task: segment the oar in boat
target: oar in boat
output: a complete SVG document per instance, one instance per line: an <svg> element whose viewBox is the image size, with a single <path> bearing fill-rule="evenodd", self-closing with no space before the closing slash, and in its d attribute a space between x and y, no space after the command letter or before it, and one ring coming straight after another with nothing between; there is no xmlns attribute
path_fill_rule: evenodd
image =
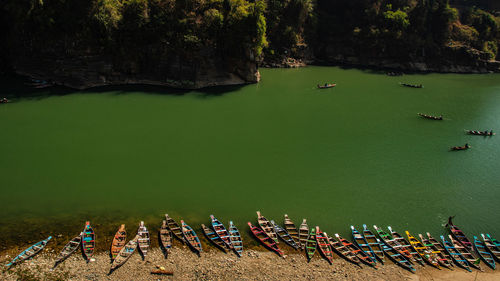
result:
<svg viewBox="0 0 500 281"><path fill-rule="evenodd" d="M202 247L199 239L197 235L193 229L182 220L181 219L182 230L184 237L188 244L194 251L196 253L197 253L199 256L202 251Z"/></svg>
<svg viewBox="0 0 500 281"><path fill-rule="evenodd" d="M386 256L388 256L394 262L398 265L407 270L408 270L413 273L416 271L409 260L393 248L376 238L377 242L381 245Z"/></svg>
<svg viewBox="0 0 500 281"><path fill-rule="evenodd" d="M241 236L239 231L232 221L230 221L229 224L229 230L231 242L233 246L233 250L234 250L238 257L242 257L241 256L243 249L243 244Z"/></svg>
<svg viewBox="0 0 500 281"><path fill-rule="evenodd" d="M116 232L111 245L111 261L115 259L115 258L124 246L125 246L126 242L127 235L125 227L125 224L122 224L119 228L117 232Z"/></svg>
<svg viewBox="0 0 500 281"><path fill-rule="evenodd" d="M446 240L442 234L440 237L442 241L444 247L446 251L455 262L457 265L465 269L470 272L471 272L470 265L469 263L462 255L453 245L453 244Z"/></svg>
<svg viewBox="0 0 500 281"><path fill-rule="evenodd" d="M225 227L214 215L210 215L211 220L212 224L212 227L218 237L223 241L225 245L228 249L232 249L232 245L229 233Z"/></svg>
<svg viewBox="0 0 500 281"><path fill-rule="evenodd" d="M201 224L201 227L204 234L208 240L212 242L215 246L221 250L226 253L227 251L227 247L223 240L216 234L216 232L211 229L203 224Z"/></svg>
<svg viewBox="0 0 500 281"><path fill-rule="evenodd" d="M380 242L369 228L364 224L363 225L363 236L372 250L375 255L382 264L384 263L384 253L382 244L380 244Z"/></svg>
<svg viewBox="0 0 500 281"><path fill-rule="evenodd" d="M53 268L58 267L56 266L62 262L76 251L80 246L82 238L83 232L77 236L70 240L63 248L56 258L55 264L54 264Z"/></svg>
<svg viewBox="0 0 500 281"><path fill-rule="evenodd" d="M495 269L495 261L492 254L487 250L484 243L477 238L477 236L474 236L474 247L476 251L484 262L490 267L493 269Z"/></svg>
<svg viewBox="0 0 500 281"><path fill-rule="evenodd" d="M141 221L138 230L137 235L139 236L138 243L138 247L140 251L142 254L143 260L145 259L149 250L150 244L150 235L143 221Z"/></svg>
<svg viewBox="0 0 500 281"><path fill-rule="evenodd" d="M159 235L160 245L164 253L165 257L166 258L167 258L171 248L172 248L172 242L173 236L172 238L172 233L168 227L166 220L163 220L159 231Z"/></svg>
<svg viewBox="0 0 500 281"><path fill-rule="evenodd" d="M263 216L261 215L260 211L257 211L258 221L258 223L261 229L271 238L278 244L279 243L277 234L276 233L273 226L270 221Z"/></svg>
<svg viewBox="0 0 500 281"><path fill-rule="evenodd" d="M10 262L6 265L6 267L10 267L14 265L22 262L28 259L33 257L41 251L47 244L52 238L52 236L50 236L46 239L41 241L34 244L26 249L18 255Z"/></svg>
<svg viewBox="0 0 500 281"><path fill-rule="evenodd" d="M119 267L123 265L130 257L135 251L138 245L138 241L140 237L139 235L136 235L135 238L127 242L127 243L120 251L113 261L112 266L111 264L110 272L107 274L110 274Z"/></svg>
<svg viewBox="0 0 500 281"><path fill-rule="evenodd" d="M273 225L275 231L279 238L285 242L287 244L295 249L298 249L298 246L286 230L274 222L274 220L271 220L271 224Z"/></svg>
<svg viewBox="0 0 500 281"><path fill-rule="evenodd" d="M299 240L301 248L301 249L305 249L305 245L309 235L309 231L306 219L303 219L303 220L299 228Z"/></svg>
<svg viewBox="0 0 500 281"><path fill-rule="evenodd" d="M95 247L95 242L96 236L92 227L91 226L89 221L87 221L83 231L82 240L82 249L85 259L89 262L95 261L96 260L92 257L94 253Z"/></svg>
<svg viewBox="0 0 500 281"><path fill-rule="evenodd" d="M355 227L351 225L352 237L353 235L354 242L358 248L364 252L369 256L370 256L372 260L376 263L377 261L376 254L375 254L367 240L363 237L359 231L357 231Z"/></svg>
<svg viewBox="0 0 500 281"><path fill-rule="evenodd" d="M248 223L248 224L252 233L264 246L278 254L278 255L282 257L285 255L284 254L273 239L268 236L261 228L253 225L249 222Z"/></svg>
<svg viewBox="0 0 500 281"><path fill-rule="evenodd" d="M444 247L428 233L428 238L425 238L422 234L418 234L421 240L423 245L433 252L432 253L436 255L437 257L438 262L440 265L449 269L453 266L453 262L451 258L445 251Z"/></svg>

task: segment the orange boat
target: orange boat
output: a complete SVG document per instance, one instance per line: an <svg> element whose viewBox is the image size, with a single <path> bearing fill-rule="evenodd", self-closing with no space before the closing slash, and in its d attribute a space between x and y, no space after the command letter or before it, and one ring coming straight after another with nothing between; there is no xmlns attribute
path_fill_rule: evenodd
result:
<svg viewBox="0 0 500 281"><path fill-rule="evenodd" d="M113 239L111 249L112 260L114 260L121 250L125 245L127 236L124 223L122 224L119 229L116 233Z"/></svg>

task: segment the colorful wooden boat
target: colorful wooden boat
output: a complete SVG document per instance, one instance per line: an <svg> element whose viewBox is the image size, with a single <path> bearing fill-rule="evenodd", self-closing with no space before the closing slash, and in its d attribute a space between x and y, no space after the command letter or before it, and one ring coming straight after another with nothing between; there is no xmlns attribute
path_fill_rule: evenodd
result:
<svg viewBox="0 0 500 281"><path fill-rule="evenodd" d="M412 247L422 259L431 265L439 269L440 269L438 258L438 256L432 250L428 248L420 241L409 233L409 231L405 231L406 234L408 238L408 240Z"/></svg>
<svg viewBox="0 0 500 281"><path fill-rule="evenodd" d="M446 240L442 234L440 237L442 241L445 250L450 256L457 265L465 269L470 272L471 272L470 265L469 263L453 245L453 244Z"/></svg>
<svg viewBox="0 0 500 281"><path fill-rule="evenodd" d="M279 238L285 242L287 244L295 249L296 249L300 248L298 246L286 230L274 222L274 220L271 220L271 224L273 225L275 231Z"/></svg>
<svg viewBox="0 0 500 281"><path fill-rule="evenodd" d="M300 248L301 247L299 237L299 232L292 220L289 218L287 214L285 214L284 217L284 223L285 229L298 247Z"/></svg>
<svg viewBox="0 0 500 281"><path fill-rule="evenodd" d="M141 236L137 235L133 239L127 242L126 244L120 251L113 261L113 262L110 269L110 274L119 267L123 265L130 257L135 251L137 249L138 245L138 241L140 237Z"/></svg>
<svg viewBox="0 0 500 281"><path fill-rule="evenodd" d="M358 257L346 247L339 241L332 237L328 236L327 236L331 247L339 256L352 263L361 267L360 261Z"/></svg>
<svg viewBox="0 0 500 281"><path fill-rule="evenodd" d="M485 245L486 247L498 262L500 262L500 244L497 240L493 238L488 234L484 235L485 234L481 234L482 237Z"/></svg>
<svg viewBox="0 0 500 281"><path fill-rule="evenodd" d="M316 238L317 246L324 258L331 264L332 264L333 260L333 253L328 238L327 233L323 233L319 228L320 227L316 226Z"/></svg>
<svg viewBox="0 0 500 281"><path fill-rule="evenodd" d="M495 261L492 254L488 251L484 243L475 236L474 237L474 247L476 251L484 262L490 267L495 270Z"/></svg>
<svg viewBox="0 0 500 281"><path fill-rule="evenodd" d="M404 248L403 245L399 244L399 242L389 234L381 229L374 225L374 228L382 241L390 247L397 251L402 255L411 263L416 262L416 261L408 250L408 249Z"/></svg>
<svg viewBox="0 0 500 281"><path fill-rule="evenodd" d="M215 246L221 250L226 253L228 248L227 247L226 243L216 234L217 233L203 224L201 224L201 227L204 234L208 240L212 242Z"/></svg>
<svg viewBox="0 0 500 281"><path fill-rule="evenodd" d="M453 246L462 256L464 258L467 260L470 266L475 268L479 270L481 270L480 265L479 267L480 259L480 258L475 256L469 251L456 239L451 235L448 235L449 238Z"/></svg>
<svg viewBox="0 0 500 281"><path fill-rule="evenodd" d="M278 254L281 258L284 254L280 249L274 240L274 239L270 238L261 228L253 225L249 222L248 223L248 224L252 233L264 246Z"/></svg>
<svg viewBox="0 0 500 281"><path fill-rule="evenodd" d="M305 249L305 245L309 235L309 231L306 219L303 219L303 220L299 228L299 242L301 249Z"/></svg>
<svg viewBox="0 0 500 281"><path fill-rule="evenodd" d="M434 120L443 120L443 117L441 116L433 116L421 113L418 113L418 115L424 118Z"/></svg>
<svg viewBox="0 0 500 281"><path fill-rule="evenodd" d="M413 274L416 271L408 259L407 259L401 254L399 252L388 245L381 241L377 238L376 240L382 248L386 256L388 256L394 262L398 265L405 269L411 271Z"/></svg>
<svg viewBox="0 0 500 281"><path fill-rule="evenodd" d="M410 252L410 253L416 262L417 261L420 265L425 266L425 262L424 261L407 240L401 235L395 231L393 230L391 226L388 226L389 231L394 239L401 245Z"/></svg>
<svg viewBox="0 0 500 281"><path fill-rule="evenodd" d="M143 221L141 221L138 230L137 235L139 236L138 241L138 247L140 251L142 254L143 259L145 259L149 250L150 244L150 235Z"/></svg>
<svg viewBox="0 0 500 281"><path fill-rule="evenodd" d="M233 246L233 249L238 256L240 258L243 250L243 244L241 236L239 231L233 223L231 220L229 223L229 230L231 242Z"/></svg>
<svg viewBox="0 0 500 281"><path fill-rule="evenodd" d="M96 260L92 257L94 253L95 247L95 240L96 236L91 226L89 221L87 221L83 231L82 240L82 251L84 256L87 261L88 262Z"/></svg>
<svg viewBox="0 0 500 281"><path fill-rule="evenodd" d="M118 254L125 245L126 243L127 234L126 231L125 226L126 225L122 224L116 233L113 239L111 246L111 260L113 260Z"/></svg>
<svg viewBox="0 0 500 281"><path fill-rule="evenodd" d="M278 238L278 237L271 222L261 215L260 211L257 211L258 221L258 223L261 229L271 238L278 244L279 243Z"/></svg>
<svg viewBox="0 0 500 281"><path fill-rule="evenodd" d="M318 83L317 87L320 89L325 89L334 87L337 85L334 83L326 83L323 85L319 85Z"/></svg>
<svg viewBox="0 0 500 281"><path fill-rule="evenodd" d="M449 229L453 237L461 244L470 252L474 251L473 250L473 244L459 228L453 224L452 220L453 218L454 217L450 216L446 225Z"/></svg>
<svg viewBox="0 0 500 281"><path fill-rule="evenodd" d="M352 243L346 239L342 238L337 232L335 236L344 246L357 256L359 260L368 265L376 268L377 264L372 260L372 257L360 249Z"/></svg>
<svg viewBox="0 0 500 281"><path fill-rule="evenodd" d="M307 240L305 244L305 248L306 254L308 261L310 261L314 255L316 251L317 246L316 237L316 230L315 228L311 228Z"/></svg>
<svg viewBox="0 0 500 281"><path fill-rule="evenodd" d="M488 136L493 136L497 134L492 131L493 130L487 131L489 130L482 131L466 130L467 133L471 135L475 135Z"/></svg>
<svg viewBox="0 0 500 281"><path fill-rule="evenodd" d="M80 246L82 239L82 237L83 233L80 233L80 234L69 241L63 248L56 258L55 264L54 264L53 268L54 268L75 252Z"/></svg>
<svg viewBox="0 0 500 281"><path fill-rule="evenodd" d="M199 239L197 235L193 229L182 220L181 219L182 232L185 240L188 244L194 251L196 253L197 253L199 256L202 251L202 247Z"/></svg>
<svg viewBox="0 0 500 281"><path fill-rule="evenodd" d="M455 146L450 148L450 150L454 151L465 150L469 149L471 146L467 143L463 146Z"/></svg>
<svg viewBox="0 0 500 281"><path fill-rule="evenodd" d="M231 241L229 233L225 227L214 215L210 215L212 226L213 229L218 237L222 240L225 245L226 248L231 249L233 248Z"/></svg>
<svg viewBox="0 0 500 281"><path fill-rule="evenodd" d="M172 238L172 233L168 227L166 220L163 220L159 231L159 235L160 245L165 255L165 257L167 257L169 253L172 246L172 242L173 236Z"/></svg>
<svg viewBox="0 0 500 281"><path fill-rule="evenodd" d="M355 245L361 250L365 252L368 256L370 256L372 260L376 263L377 259L376 255L372 249L368 242L360 232L356 230L354 226L351 226L352 235L354 240Z"/></svg>
<svg viewBox="0 0 500 281"><path fill-rule="evenodd" d="M167 214L165 214L165 218L168 227L174 236L175 237L182 242L185 243L184 237L180 226L178 223Z"/></svg>
<svg viewBox="0 0 500 281"><path fill-rule="evenodd" d="M452 265L453 267L453 262L451 258L446 252L443 246L428 233L427 232L428 238L424 237L422 234L418 234L421 240L423 245L432 251L432 253L436 255L438 260L438 263L442 266L451 269Z"/></svg>
<svg viewBox="0 0 500 281"><path fill-rule="evenodd" d="M32 245L23 251L18 255L10 262L6 265L6 267L10 267L16 264L18 264L28 259L33 257L41 251L47 244L52 238L50 235L47 239L43 240Z"/></svg>
<svg viewBox="0 0 500 281"><path fill-rule="evenodd" d="M372 250L375 255L382 264L384 263L384 255L383 246L370 229L364 224L363 225L363 236Z"/></svg>

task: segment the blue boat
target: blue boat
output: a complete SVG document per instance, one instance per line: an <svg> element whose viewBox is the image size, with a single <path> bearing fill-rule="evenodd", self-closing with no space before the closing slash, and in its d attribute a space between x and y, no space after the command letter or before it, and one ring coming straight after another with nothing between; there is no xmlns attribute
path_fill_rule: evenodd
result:
<svg viewBox="0 0 500 281"><path fill-rule="evenodd" d="M476 251L484 262L493 269L495 269L495 262L493 257L490 252L489 253L483 242L479 240L475 235L473 244Z"/></svg>
<svg viewBox="0 0 500 281"><path fill-rule="evenodd" d="M199 255L202 251L202 246L200 241L197 235L193 229L182 220L181 221L181 228L184 238L188 244L193 250L193 251Z"/></svg>
<svg viewBox="0 0 500 281"><path fill-rule="evenodd" d="M229 233L225 227L218 219L213 216L215 215L210 215L211 220L213 229L218 237L220 238L228 249L232 249L232 245Z"/></svg>
<svg viewBox="0 0 500 281"><path fill-rule="evenodd" d="M229 230L232 246L233 244L233 249L238 256L240 258L243 250L243 244L241 236L238 230L231 220L229 223Z"/></svg>
<svg viewBox="0 0 500 281"><path fill-rule="evenodd" d="M364 224L363 225L363 235L364 239L365 239L375 255L383 265L384 262L384 253L382 244L377 239L373 232Z"/></svg>
<svg viewBox="0 0 500 281"><path fill-rule="evenodd" d="M485 234L481 234L482 237L485 245L486 247L495 258L499 263L500 261L500 242L494 238L492 238L489 234L483 235Z"/></svg>
<svg viewBox="0 0 500 281"><path fill-rule="evenodd" d="M410 271L410 272L415 273L415 269L407 258L401 254L396 250L395 249L376 238L376 240L382 248L385 254L386 255L397 264L403 268Z"/></svg>
<svg viewBox="0 0 500 281"><path fill-rule="evenodd" d="M226 253L227 251L226 245L222 239L216 234L214 230L211 229L203 224L201 224L201 228L202 228L204 234L208 240L212 242L215 246L221 250Z"/></svg>
<svg viewBox="0 0 500 281"><path fill-rule="evenodd" d="M452 243L446 240L442 234L440 237L442 241L444 247L446 251L451 257L456 264L470 272L471 272L470 265L469 263L452 244Z"/></svg>
<svg viewBox="0 0 500 281"><path fill-rule="evenodd" d="M6 264L6 267L10 267L14 265L22 262L30 258L31 258L40 252L52 238L52 236L49 236L48 238L42 241L36 243L26 249L13 259L10 263Z"/></svg>
<svg viewBox="0 0 500 281"><path fill-rule="evenodd" d="M351 225L352 235L355 243L358 247L360 249L368 255L373 261L374 263L378 262L375 254L369 243L361 233L355 229L355 227Z"/></svg>

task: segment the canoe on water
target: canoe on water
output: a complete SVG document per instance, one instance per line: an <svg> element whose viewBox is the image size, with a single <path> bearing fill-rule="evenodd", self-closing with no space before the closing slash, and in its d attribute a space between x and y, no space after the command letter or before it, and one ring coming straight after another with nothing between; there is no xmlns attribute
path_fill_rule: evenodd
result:
<svg viewBox="0 0 500 281"><path fill-rule="evenodd" d="M442 234L440 237L442 241L444 247L446 251L457 265L465 269L470 272L471 272L470 265L469 263L453 245L453 244L446 240Z"/></svg>
<svg viewBox="0 0 500 281"><path fill-rule="evenodd" d="M298 247L300 248L301 247L299 237L299 232L292 220L289 218L287 214L285 214L284 217L284 223L285 229Z"/></svg>
<svg viewBox="0 0 500 281"><path fill-rule="evenodd" d="M271 224L273 225L275 231L280 239L284 241L287 244L295 249L296 249L300 248L298 246L286 230L274 222L274 220L271 220Z"/></svg>
<svg viewBox="0 0 500 281"><path fill-rule="evenodd" d="M409 233L409 231L405 231L406 234L408 238L408 240L412 247L422 259L431 265L439 269L440 269L438 258L438 256L432 250L428 248L420 241Z"/></svg>
<svg viewBox="0 0 500 281"><path fill-rule="evenodd" d="M264 246L278 254L279 256L283 257L284 254L273 239L268 236L261 228L253 225L249 222L248 221L248 226L249 226L252 233Z"/></svg>
<svg viewBox="0 0 500 281"><path fill-rule="evenodd" d="M484 243L475 236L473 237L474 241L474 247L476 251L484 262L490 267L495 270L495 261L492 254L488 251Z"/></svg>
<svg viewBox="0 0 500 281"><path fill-rule="evenodd" d="M393 230L391 226L388 226L389 231L394 239L401 245L410 252L410 253L415 261L417 261L420 265L425 266L425 263L421 256L420 256L406 239L401 235L395 231Z"/></svg>
<svg viewBox="0 0 500 281"><path fill-rule="evenodd" d="M376 255L372 249L368 242L360 232L356 230L355 226L351 226L352 235L354 240L355 245L361 250L371 257L371 258L376 264L377 260Z"/></svg>
<svg viewBox="0 0 500 281"><path fill-rule="evenodd" d="M96 237L92 227L91 226L89 221L87 221L83 231L82 240L82 249L84 256L87 261L88 262L96 260L92 257L94 253L95 247L95 239Z"/></svg>
<svg viewBox="0 0 500 281"><path fill-rule="evenodd" d="M311 260L314 255L316 251L317 246L316 235L316 230L315 228L311 228L306 242L305 245L306 257L307 255L308 262Z"/></svg>
<svg viewBox="0 0 500 281"><path fill-rule="evenodd" d="M238 256L240 258L243 250L243 244L241 236L239 231L233 223L231 220L229 223L229 230L231 242L233 246L233 249Z"/></svg>
<svg viewBox="0 0 500 281"><path fill-rule="evenodd" d="M454 151L465 150L469 149L471 146L467 143L463 146L455 146L450 148L450 150Z"/></svg>
<svg viewBox="0 0 500 281"><path fill-rule="evenodd" d="M257 211L258 221L258 223L261 229L271 238L278 244L279 243L277 234L276 233L273 226L270 221L263 216L261 215L260 211Z"/></svg>
<svg viewBox="0 0 500 281"><path fill-rule="evenodd" d="M404 248L403 245L399 244L399 242L389 234L382 229L377 227L378 226L374 225L374 228L382 241L390 247L397 251L402 255L411 263L416 262L416 261L408 250L408 249Z"/></svg>
<svg viewBox="0 0 500 281"><path fill-rule="evenodd" d="M449 234L448 236L453 246L462 256L464 258L467 260L470 266L475 268L479 270L481 270L480 265L479 267L480 259L480 258L475 256L472 252L468 251L459 241Z"/></svg>
<svg viewBox="0 0 500 281"><path fill-rule="evenodd" d="M418 113L418 115L424 118L434 120L443 120L443 119L442 115L438 116L434 116L421 113Z"/></svg>
<svg viewBox="0 0 500 281"><path fill-rule="evenodd" d="M140 251L142 254L143 259L145 259L149 250L150 244L150 235L143 221L141 221L138 230L137 235L139 236L138 241L138 247Z"/></svg>
<svg viewBox="0 0 500 281"><path fill-rule="evenodd" d="M473 245L472 243L466 236L457 226L453 224L452 220L455 216L450 216L446 225L449 229L453 237L461 244L470 252L474 251L473 250Z"/></svg>
<svg viewBox="0 0 500 281"><path fill-rule="evenodd" d="M185 241L187 241L188 244L199 256L202 251L202 248L201 243L197 235L193 229L182 220L181 219L182 230Z"/></svg>
<svg viewBox="0 0 500 281"><path fill-rule="evenodd" d="M32 245L26 249L18 255L10 262L6 265L6 267L10 267L14 265L22 262L28 259L33 257L41 251L47 244L52 238L50 235L47 239L43 240Z"/></svg>
<svg viewBox="0 0 500 281"><path fill-rule="evenodd" d="M115 258L124 246L125 246L126 242L127 235L125 227L125 224L122 224L119 228L114 237L111 246L111 260L115 259Z"/></svg>
<svg viewBox="0 0 500 281"><path fill-rule="evenodd" d="M160 245L164 252L166 258L172 246L172 242L173 236L172 238L172 233L168 227L166 220L163 220L159 231L159 235Z"/></svg>
<svg viewBox="0 0 500 281"><path fill-rule="evenodd" d="M371 248L373 252L381 263L383 264L384 262L384 256L383 245L382 245L380 240L378 240L371 230L364 224L363 225L363 236L368 243L368 244Z"/></svg>
<svg viewBox="0 0 500 281"><path fill-rule="evenodd" d="M140 237L141 236L137 235L132 240L128 241L128 242L120 251L113 261L113 262L111 266L109 274L110 274L119 267L123 265L130 257L135 251L137 249L138 245L138 241Z"/></svg>
<svg viewBox="0 0 500 281"><path fill-rule="evenodd" d="M415 88L423 88L423 85L421 84L413 84L401 83L399 84L406 87Z"/></svg>
<svg viewBox="0 0 500 281"><path fill-rule="evenodd" d="M333 253L328 238L327 233L323 233L319 228L320 227L316 226L316 240L318 248L323 256L330 264L331 265L333 261Z"/></svg>
<svg viewBox="0 0 500 281"><path fill-rule="evenodd" d="M167 214L165 214L165 218L168 227L174 236L182 242L184 243L185 242L184 238L180 225L173 219Z"/></svg>
<svg viewBox="0 0 500 281"><path fill-rule="evenodd" d="M231 241L229 233L225 227L214 215L210 215L212 226L213 229L218 237L222 240L225 245L226 248L231 249L233 248Z"/></svg>
<svg viewBox="0 0 500 281"><path fill-rule="evenodd" d="M438 261L440 265L449 269L453 266L453 261L450 256L446 252L443 246L427 232L427 238L420 234L419 235L424 246L425 246L429 249L435 254L437 255Z"/></svg>
<svg viewBox="0 0 500 281"><path fill-rule="evenodd" d="M482 131L466 130L467 133L471 135L489 136L493 136L497 134L490 130L489 132L488 130Z"/></svg>
<svg viewBox="0 0 500 281"><path fill-rule="evenodd" d="M405 269L410 271L415 274L415 269L410 262L410 261L397 251L388 245L378 239L375 239L378 241L379 245L381 245L386 256L387 256L394 262L398 265Z"/></svg>
<svg viewBox="0 0 500 281"><path fill-rule="evenodd" d="M338 234L336 232L335 236L344 246L357 256L359 260L366 264L375 268L377 267L377 263L372 260L372 257L360 249L355 245L348 240L343 238Z"/></svg>
<svg viewBox="0 0 500 281"><path fill-rule="evenodd" d="M361 267L359 258L357 257L355 253L351 252L349 248L345 247L343 243L330 236L327 236L331 247L339 256L352 263Z"/></svg>
<svg viewBox="0 0 500 281"><path fill-rule="evenodd" d="M320 89L325 89L334 87L337 85L334 83L326 83L328 84L320 85L318 83L317 87Z"/></svg>
<svg viewBox="0 0 500 281"><path fill-rule="evenodd" d="M309 231L306 219L303 219L303 220L299 228L299 242L301 249L305 249L305 245L309 235Z"/></svg>
<svg viewBox="0 0 500 281"><path fill-rule="evenodd" d="M201 224L201 227L204 234L208 240L212 242L215 246L221 250L226 253L228 248L227 247L226 243L216 234L216 232L203 224Z"/></svg>
<svg viewBox="0 0 500 281"><path fill-rule="evenodd" d="M54 268L75 252L80 246L82 239L82 237L83 233L80 233L80 234L69 241L63 248L56 258L55 264L54 264L53 268Z"/></svg>
<svg viewBox="0 0 500 281"><path fill-rule="evenodd" d="M488 234L484 235L485 234L481 234L482 237L485 245L486 247L498 262L500 262L500 242L493 238Z"/></svg>

